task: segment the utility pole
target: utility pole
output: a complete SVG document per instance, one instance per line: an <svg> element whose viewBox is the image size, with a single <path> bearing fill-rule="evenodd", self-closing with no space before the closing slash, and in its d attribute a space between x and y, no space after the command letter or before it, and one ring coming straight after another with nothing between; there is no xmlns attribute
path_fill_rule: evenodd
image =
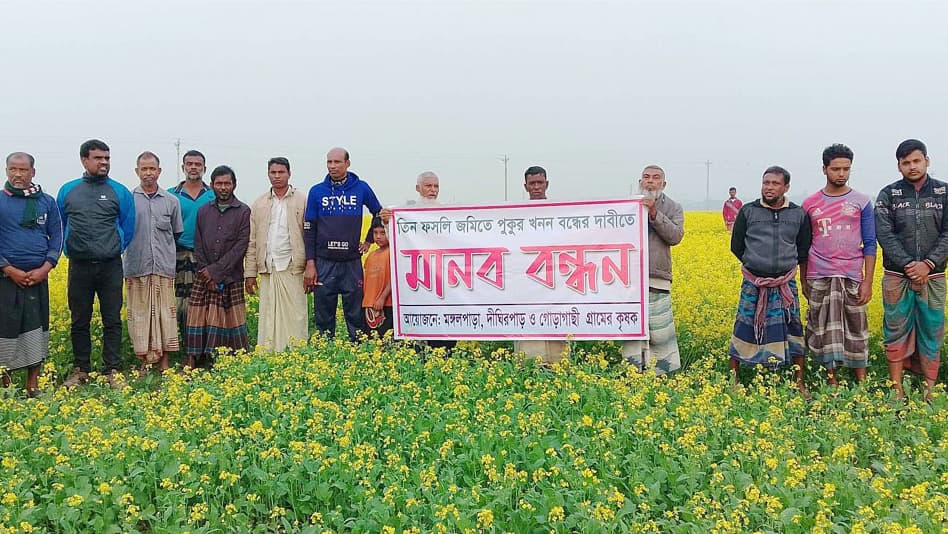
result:
<svg viewBox="0 0 948 534"><path fill-rule="evenodd" d="M508 199L508 168L509 158L507 154L503 154L505 155L501 159L504 165L504 201L506 202Z"/></svg>
<svg viewBox="0 0 948 534"><path fill-rule="evenodd" d="M181 141L178 137L175 142L176 154L176 165L175 163L176 171L176 178L180 183L181 175L181 163L180 165L181 157L180 151Z"/></svg>
<svg viewBox="0 0 948 534"><path fill-rule="evenodd" d="M706 208L710 208L711 204L710 197L710 170L712 162L709 160L705 160L706 172Z"/></svg>

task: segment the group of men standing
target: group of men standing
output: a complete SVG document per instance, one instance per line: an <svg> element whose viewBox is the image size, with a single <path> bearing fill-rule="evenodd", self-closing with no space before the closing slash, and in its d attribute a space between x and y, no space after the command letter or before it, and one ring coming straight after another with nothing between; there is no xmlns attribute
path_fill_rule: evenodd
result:
<svg viewBox="0 0 948 534"><path fill-rule="evenodd" d="M147 150L137 157L135 171L141 183L132 191L110 178L110 150L104 142L90 139L79 148L84 175L64 185L55 200L32 181L36 170L32 155L18 152L6 157L7 182L0 203L0 365L10 370L27 368L27 392L36 392L39 365L48 351L49 328L48 275L63 251L69 257L68 294L75 368L65 382L68 387L87 381L91 368L90 324L96 295L102 315L104 372L113 386L120 387L121 311L125 286L130 339L143 368L168 369L168 353L184 350L187 367L210 366L218 348L249 349L244 293L259 294L258 344L269 350L283 350L295 339L308 339L306 292L314 292L314 321L320 334L334 335L338 302L341 296L348 337L354 340L365 330L365 319L391 313L390 280L381 275L387 262L387 228L392 212L382 207L371 187L350 170L349 152L337 147L327 152L327 176L305 195L290 184L290 161L278 156L267 161L270 190L249 206L236 198L237 174L225 164L214 168L207 185L205 156L193 149L182 157L183 182L165 191L157 184L161 173L159 156ZM936 380L944 331L945 268L948 255L947 185L929 176L927 148L918 140L906 140L895 151L902 179L882 189L876 202L848 185L854 153L839 143L823 150L824 187L799 206L789 201L790 172L776 165L763 173L761 198L741 206L733 188L724 212L733 254L742 262L743 284L729 352L736 382L739 363L775 366L793 361L802 392L805 347L835 385L837 367L852 367L857 382L864 379L868 358L867 304L872 296L877 239L883 249L885 273L882 280L886 353L896 393L902 397L902 371L906 368L925 376L927 396ZM672 270L671 250L684 236L683 208L664 193L666 178L661 166L648 165L638 181L649 223L649 341L623 342L622 355L637 368L663 374L681 368L671 302ZM558 341L521 341L514 348L549 362L559 360L567 345ZM531 201L545 200L549 184L545 168L529 167L523 183ZM434 172L418 175L419 204L437 204L440 184ZM384 249L371 274L371 295L365 295L362 256L374 241ZM798 269L809 308L805 330L801 321L796 279ZM363 209L379 217L363 238L361 234ZM454 341L428 343L451 350Z"/></svg>
<svg viewBox="0 0 948 534"><path fill-rule="evenodd" d="M904 396L902 377L906 368L925 377L925 398L929 398L937 377L944 332L945 285L944 272L948 258L948 185L928 175L929 158L925 144L912 138L901 143L895 152L901 179L883 188L875 201L848 185L854 155L850 148L836 143L823 151L824 188L811 195L799 206L789 201L790 172L775 165L763 173L761 198L742 207L734 220L730 250L741 261L743 277L738 311L729 350L735 382L739 364L779 365L793 362L800 391L806 393L803 383L805 348L827 372L829 383L836 385L838 367L852 368L856 382L863 381L868 361L869 332L866 308L871 298L878 244L882 245L884 273L882 281L884 317L884 342L891 381L898 397ZM798 270L809 305L805 330L802 324L796 278Z"/></svg>

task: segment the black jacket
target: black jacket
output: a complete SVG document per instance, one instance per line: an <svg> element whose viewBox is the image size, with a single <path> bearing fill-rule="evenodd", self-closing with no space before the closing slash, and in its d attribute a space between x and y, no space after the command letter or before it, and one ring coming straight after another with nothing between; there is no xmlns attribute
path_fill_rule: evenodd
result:
<svg viewBox="0 0 948 534"><path fill-rule="evenodd" d="M751 273L757 276L770 277L778 277L784 275L798 265L807 261L810 246L812 242L812 234L809 216L796 204L789 202L782 208L774 210L763 205L759 199L743 206L738 215L733 228L731 239L731 251Z"/></svg>
<svg viewBox="0 0 948 534"><path fill-rule="evenodd" d="M902 273L910 262L929 260L934 266L933 272L944 272L948 258L948 221L945 216L945 207L948 202L948 184L926 175L926 182L918 192L909 181L901 179L883 188L878 195L875 211L877 240L883 250L883 265L886 270Z"/></svg>

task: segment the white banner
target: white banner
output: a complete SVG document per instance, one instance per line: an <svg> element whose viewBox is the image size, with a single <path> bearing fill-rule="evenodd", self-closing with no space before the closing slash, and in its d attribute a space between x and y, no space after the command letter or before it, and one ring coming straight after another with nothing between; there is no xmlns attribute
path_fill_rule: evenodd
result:
<svg viewBox="0 0 948 534"><path fill-rule="evenodd" d="M646 212L639 198L618 200L575 202L546 202L476 206L435 206L394 208L390 228L394 324L396 338L470 340L549 339L648 339L648 238Z"/></svg>

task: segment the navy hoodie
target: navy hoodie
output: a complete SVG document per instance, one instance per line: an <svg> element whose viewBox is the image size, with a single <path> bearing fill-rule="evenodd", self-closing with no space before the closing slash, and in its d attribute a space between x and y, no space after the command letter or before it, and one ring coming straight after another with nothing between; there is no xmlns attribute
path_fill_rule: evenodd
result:
<svg viewBox="0 0 948 534"><path fill-rule="evenodd" d="M307 260L322 258L338 261L344 261L361 258L358 248L362 232L363 206L367 207L374 216L383 208L369 185L352 172L348 172L345 181L341 184L335 184L327 174L324 181L313 186L309 191L304 218L304 240Z"/></svg>

